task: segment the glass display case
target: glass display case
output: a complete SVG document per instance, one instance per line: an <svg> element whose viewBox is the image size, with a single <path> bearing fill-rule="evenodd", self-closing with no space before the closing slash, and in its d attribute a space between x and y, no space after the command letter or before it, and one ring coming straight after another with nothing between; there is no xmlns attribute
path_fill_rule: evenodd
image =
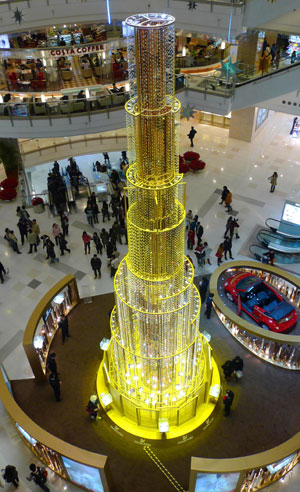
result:
<svg viewBox="0 0 300 492"><path fill-rule="evenodd" d="M33 344L39 357L44 372L46 372L46 366L49 349L54 336L58 328L58 324L62 315L68 315L74 304L74 295L71 284L69 284L58 294L53 299L42 315L34 336Z"/></svg>

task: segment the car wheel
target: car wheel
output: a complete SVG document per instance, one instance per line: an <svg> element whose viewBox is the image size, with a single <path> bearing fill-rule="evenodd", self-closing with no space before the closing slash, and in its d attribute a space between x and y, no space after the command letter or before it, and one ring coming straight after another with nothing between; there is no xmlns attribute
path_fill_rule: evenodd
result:
<svg viewBox="0 0 300 492"><path fill-rule="evenodd" d="M261 326L261 328L268 330L269 330L269 328L266 324L262 323Z"/></svg>
<svg viewBox="0 0 300 492"><path fill-rule="evenodd" d="M234 302L234 298L233 298L232 294L227 291L226 290L225 294L228 300L231 300L229 301Z"/></svg>

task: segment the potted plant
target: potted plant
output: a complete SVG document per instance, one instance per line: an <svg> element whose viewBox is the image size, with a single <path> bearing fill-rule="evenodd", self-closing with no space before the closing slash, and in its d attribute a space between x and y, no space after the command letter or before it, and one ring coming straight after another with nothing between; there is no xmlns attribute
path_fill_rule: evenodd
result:
<svg viewBox="0 0 300 492"><path fill-rule="evenodd" d="M183 156L185 161L189 161L190 162L194 160L196 160L200 158L200 154L196 152L190 151L186 151Z"/></svg>
<svg viewBox="0 0 300 492"><path fill-rule="evenodd" d="M190 162L190 169L194 172L202 170L205 168L206 164L205 162L199 159L195 159Z"/></svg>
<svg viewBox="0 0 300 492"><path fill-rule="evenodd" d="M0 194L0 200L9 201L10 201L16 198L17 194L17 192L15 188L7 188L5 189L1 189Z"/></svg>
<svg viewBox="0 0 300 492"><path fill-rule="evenodd" d="M36 197L32 199L32 205L35 213L40 213L44 212L44 202L42 198L40 197Z"/></svg>
<svg viewBox="0 0 300 492"><path fill-rule="evenodd" d="M3 163L6 172L7 178L13 178L18 180L18 168L21 161L21 155L19 150L18 143L16 139L10 139L0 138L0 159Z"/></svg>
<svg viewBox="0 0 300 492"><path fill-rule="evenodd" d="M13 178L7 178L0 183L0 187L6 189L12 188L16 188L18 186L18 182L17 179Z"/></svg>

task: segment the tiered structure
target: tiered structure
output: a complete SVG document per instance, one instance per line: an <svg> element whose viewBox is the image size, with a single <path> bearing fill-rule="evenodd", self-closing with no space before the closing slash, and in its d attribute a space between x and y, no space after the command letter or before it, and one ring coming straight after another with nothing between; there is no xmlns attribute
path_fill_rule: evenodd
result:
<svg viewBox="0 0 300 492"><path fill-rule="evenodd" d="M178 143L177 132L180 104L174 97L175 88L174 63L174 17L164 14L144 14L130 17L125 22L133 28L134 43L129 43L129 69L132 97L126 104L128 141L130 166L127 172L128 209L127 214L128 254L121 263L115 278L115 291L116 305L111 316L111 328L112 338L105 361L105 380L113 400L113 408L140 426L157 429L161 420L167 421L167 427L177 426L195 417L198 407L207 400L212 370L209 345L198 331L199 323L200 300L198 292L193 283L193 268L190 262L184 255L185 231L185 190L178 168Z"/></svg>

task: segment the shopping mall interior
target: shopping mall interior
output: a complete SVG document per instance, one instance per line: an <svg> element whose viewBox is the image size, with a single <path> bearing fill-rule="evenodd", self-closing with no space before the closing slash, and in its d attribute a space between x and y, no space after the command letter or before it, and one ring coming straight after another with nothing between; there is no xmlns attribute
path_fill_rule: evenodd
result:
<svg viewBox="0 0 300 492"><path fill-rule="evenodd" d="M300 10L297 0L208 0L165 2L73 0L0 0L0 291L1 326L0 331L0 486L10 491L15 487L5 467L17 467L20 490L115 492L149 491L210 492L298 492L300 487L300 428L298 423L300 351L300 94L297 80L300 69ZM47 479L32 474L28 466L33 463L46 471Z"/></svg>

